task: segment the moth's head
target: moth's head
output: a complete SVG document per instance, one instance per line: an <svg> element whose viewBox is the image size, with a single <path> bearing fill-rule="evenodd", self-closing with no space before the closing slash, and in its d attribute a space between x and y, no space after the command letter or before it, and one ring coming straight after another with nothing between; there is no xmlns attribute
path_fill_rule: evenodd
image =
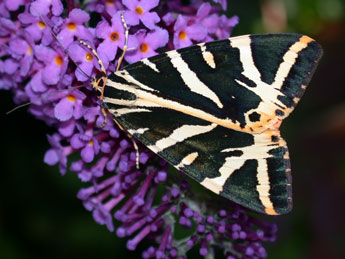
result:
<svg viewBox="0 0 345 259"><path fill-rule="evenodd" d="M96 90L100 97L100 99L103 99L103 94L107 79L107 76L103 75L95 75L97 76L92 79L92 87Z"/></svg>

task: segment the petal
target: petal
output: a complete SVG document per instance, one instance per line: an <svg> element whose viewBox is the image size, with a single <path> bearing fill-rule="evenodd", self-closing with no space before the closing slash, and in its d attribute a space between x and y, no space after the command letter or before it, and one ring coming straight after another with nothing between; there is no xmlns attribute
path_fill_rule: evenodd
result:
<svg viewBox="0 0 345 259"><path fill-rule="evenodd" d="M139 16L136 12L130 11L125 11L124 14L124 18L126 22L128 25L132 25L134 26L139 24Z"/></svg>
<svg viewBox="0 0 345 259"><path fill-rule="evenodd" d="M81 156L84 162L89 163L93 161L94 157L94 150L92 146L88 144L88 145L85 146L81 151Z"/></svg>
<svg viewBox="0 0 345 259"><path fill-rule="evenodd" d="M73 42L74 32L66 28L64 28L57 36L58 40L60 41L64 48L67 48L69 44L71 44Z"/></svg>
<svg viewBox="0 0 345 259"><path fill-rule="evenodd" d="M47 86L43 83L42 78L42 72L41 70L37 72L32 79L29 84L32 90L37 93L38 92L43 92L47 90Z"/></svg>
<svg viewBox="0 0 345 259"><path fill-rule="evenodd" d="M133 63L142 59L141 56L142 56L140 51L138 50L134 51L129 51L128 54L125 55L125 59L129 64Z"/></svg>
<svg viewBox="0 0 345 259"><path fill-rule="evenodd" d="M144 11L148 11L152 9L157 6L158 6L159 2L159 0L142 0L138 5L143 8Z"/></svg>
<svg viewBox="0 0 345 259"><path fill-rule="evenodd" d="M203 19L202 23L207 29L209 31L207 32L212 34L216 32L219 26L219 18L218 14L213 14Z"/></svg>
<svg viewBox="0 0 345 259"><path fill-rule="evenodd" d="M157 27L156 28L156 29L148 34L145 40L146 43L154 50L160 47L162 47L166 45L168 43L169 39L169 35L167 30Z"/></svg>
<svg viewBox="0 0 345 259"><path fill-rule="evenodd" d="M29 48L29 46L27 42L21 39L18 38L11 41L10 42L9 46L11 51L17 54L21 55L26 54Z"/></svg>
<svg viewBox="0 0 345 259"><path fill-rule="evenodd" d="M53 60L56 56L56 52L49 48L45 46L41 45L36 45L34 49L35 51L35 55L37 58L39 60L45 63L46 64L51 64Z"/></svg>
<svg viewBox="0 0 345 259"><path fill-rule="evenodd" d="M77 99L74 105L74 112L73 116L76 120L80 119L83 115L83 101L79 99Z"/></svg>
<svg viewBox="0 0 345 259"><path fill-rule="evenodd" d="M147 31L145 29L142 29L138 30L135 34L136 39L137 37L138 44L140 44L144 41Z"/></svg>
<svg viewBox="0 0 345 259"><path fill-rule="evenodd" d="M20 5L24 4L24 1L22 0L5 0L5 4L8 10L11 11L16 11L19 7Z"/></svg>
<svg viewBox="0 0 345 259"><path fill-rule="evenodd" d="M164 18L162 18L166 25L168 26L174 22L175 21L175 17L170 13L167 13L167 14L162 17Z"/></svg>
<svg viewBox="0 0 345 259"><path fill-rule="evenodd" d="M179 39L178 34L179 33L175 33L174 35L173 44L174 42L174 47L177 49L190 46L193 44L191 40L187 37L186 39L182 40Z"/></svg>
<svg viewBox="0 0 345 259"><path fill-rule="evenodd" d="M75 74L78 80L78 81L82 81L82 82L90 79L91 74L94 66L92 62L85 61L78 66L78 69L75 70Z"/></svg>
<svg viewBox="0 0 345 259"><path fill-rule="evenodd" d="M110 40L105 40L98 46L97 51L102 60L111 61L114 59L117 51L118 45L115 43L110 42Z"/></svg>
<svg viewBox="0 0 345 259"><path fill-rule="evenodd" d="M17 71L18 67L19 64L12 59L7 59L6 61L5 59L3 66L4 64L4 72L8 74L12 74Z"/></svg>
<svg viewBox="0 0 345 259"><path fill-rule="evenodd" d="M85 146L85 142L80 139L81 134L74 134L71 139L70 142L71 146L75 149L79 149Z"/></svg>
<svg viewBox="0 0 345 259"><path fill-rule="evenodd" d="M84 57L86 53L86 50L85 50L80 46L76 43L72 43L68 48L68 52L72 59L77 62L82 62L84 61Z"/></svg>
<svg viewBox="0 0 345 259"><path fill-rule="evenodd" d="M156 53L153 49L150 48L147 52L143 53L142 54L141 59L147 58L152 56L157 55L157 51Z"/></svg>
<svg viewBox="0 0 345 259"><path fill-rule="evenodd" d="M18 15L18 19L19 19L21 23L26 24L30 24L38 21L38 18L28 13L22 13Z"/></svg>
<svg viewBox="0 0 345 259"><path fill-rule="evenodd" d="M74 104L75 103L71 101L66 98L62 98L55 107L54 110L54 114L57 119L61 121L66 121L72 118L74 109L73 110Z"/></svg>
<svg viewBox="0 0 345 259"><path fill-rule="evenodd" d="M49 13L50 5L50 1L37 1L30 4L30 13L33 15L38 17L42 15L47 15Z"/></svg>
<svg viewBox="0 0 345 259"><path fill-rule="evenodd" d="M145 26L150 29L154 29L155 28L155 24L159 22L160 20L160 18L156 12L153 12L149 13L145 13L144 15L140 16L140 19Z"/></svg>
<svg viewBox="0 0 345 259"><path fill-rule="evenodd" d="M52 0L52 12L55 16L59 16L63 11L63 5L61 1L59 0Z"/></svg>
<svg viewBox="0 0 345 259"><path fill-rule="evenodd" d="M206 28L199 23L196 23L191 25L186 28L186 32L189 38L194 40L201 41L206 38L207 32Z"/></svg>
<svg viewBox="0 0 345 259"><path fill-rule="evenodd" d="M33 59L33 55L28 55L24 56L24 57L21 62L20 73L21 76L26 76L28 73L32 63Z"/></svg>
<svg viewBox="0 0 345 259"><path fill-rule="evenodd" d="M203 19L208 16L211 10L211 4L209 3L203 3L199 8L197 12L197 15L196 15L198 19Z"/></svg>
<svg viewBox="0 0 345 259"><path fill-rule="evenodd" d="M185 29L188 21L189 19L186 17L182 15L179 15L177 18L176 22L174 26L174 31L177 32L175 31L180 31Z"/></svg>
<svg viewBox="0 0 345 259"><path fill-rule="evenodd" d="M41 41L43 45L48 46L53 40L53 39L55 40L52 35L49 29L47 28L43 30L43 34L42 39Z"/></svg>
<svg viewBox="0 0 345 259"><path fill-rule="evenodd" d="M75 128L75 120L71 119L67 121L65 121L60 123L59 126L58 130L61 135L65 137L69 137L72 136L73 133Z"/></svg>
<svg viewBox="0 0 345 259"><path fill-rule="evenodd" d="M56 165L59 161L59 156L56 150L54 149L50 149L45 153L44 158L44 162L49 165L51 166Z"/></svg>
<svg viewBox="0 0 345 259"><path fill-rule="evenodd" d="M138 6L138 1L136 0L122 0L122 2L128 9L133 10Z"/></svg>
<svg viewBox="0 0 345 259"><path fill-rule="evenodd" d="M60 74L61 70L60 66L53 64L46 66L43 71L42 78L42 79L45 84L52 85L57 84L60 78Z"/></svg>
<svg viewBox="0 0 345 259"><path fill-rule="evenodd" d="M76 8L72 10L69 15L70 20L78 24L82 24L88 21L90 18L89 14L82 10L77 8Z"/></svg>
<svg viewBox="0 0 345 259"><path fill-rule="evenodd" d="M83 40L86 41L88 40L89 41L92 43L93 41L93 37L89 30L82 25L78 25L77 28L77 30L75 32L75 36L79 37L78 38Z"/></svg>
<svg viewBox="0 0 345 259"><path fill-rule="evenodd" d="M32 24L34 25L29 26L24 30L28 32L28 33L33 39L36 42L40 40L42 36L42 30L40 30L36 24Z"/></svg>
<svg viewBox="0 0 345 259"><path fill-rule="evenodd" d="M111 33L111 28L109 24L105 21L102 21L98 23L96 29L96 35L98 38L107 39Z"/></svg>

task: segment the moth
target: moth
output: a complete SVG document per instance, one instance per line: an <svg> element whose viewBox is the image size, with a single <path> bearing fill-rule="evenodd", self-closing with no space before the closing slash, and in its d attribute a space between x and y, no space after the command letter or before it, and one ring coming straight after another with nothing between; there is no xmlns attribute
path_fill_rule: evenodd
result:
<svg viewBox="0 0 345 259"><path fill-rule="evenodd" d="M103 107L109 111L120 126L158 155L211 191L255 211L271 215L285 214L292 209L291 169L287 145L280 133L279 128L283 120L293 111L303 94L322 54L321 46L308 36L296 34L263 34L261 35L248 35L204 43L154 56L129 65L108 76L100 75L93 79L92 85L98 91Z"/></svg>

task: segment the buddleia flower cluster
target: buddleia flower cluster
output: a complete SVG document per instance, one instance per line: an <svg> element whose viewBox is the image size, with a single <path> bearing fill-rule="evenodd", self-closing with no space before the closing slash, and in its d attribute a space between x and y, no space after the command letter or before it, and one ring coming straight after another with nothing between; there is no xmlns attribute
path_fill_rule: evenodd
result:
<svg viewBox="0 0 345 259"><path fill-rule="evenodd" d="M208 199L201 199L193 190L192 184L181 173L173 172L167 163L139 144L139 170L136 166L136 152L129 137L114 123L110 114L105 121L98 98L90 86L90 79L100 72L99 64L91 51L79 43L79 38L96 50L108 73L114 71L125 44L125 29L121 17L121 12L129 28L128 51L124 57L124 63L131 63L165 51L189 46L197 43L227 38L238 21L238 16L228 18L224 13L227 7L227 0L217 0L205 2L196 0L186 4L176 0L170 1L157 0L71 1L64 3L59 0L46 1L4 0L0 4L0 89L12 91L15 104L32 103L28 109L31 114L57 130L47 137L51 147L45 154L44 162L51 166L58 165L62 175L71 170L86 185L77 195L96 222L115 232L118 237L127 239L127 249L134 250L143 239L150 239L152 245L142 252L142 258L186 258L189 250L196 246L202 256L212 257L217 249L222 251L226 258L265 258L267 253L261 242L275 240L276 226L248 215L246 210L215 195ZM176 236L177 229L185 229L185 235L181 237ZM119 227L114 228L115 219L121 223ZM78 88L79 84L87 87ZM212 205L222 203L218 207Z"/></svg>

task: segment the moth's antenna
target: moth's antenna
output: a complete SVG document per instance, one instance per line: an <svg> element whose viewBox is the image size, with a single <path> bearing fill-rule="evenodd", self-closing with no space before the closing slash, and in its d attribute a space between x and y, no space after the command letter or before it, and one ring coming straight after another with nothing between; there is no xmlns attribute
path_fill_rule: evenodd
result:
<svg viewBox="0 0 345 259"><path fill-rule="evenodd" d="M122 62L123 59L127 50L128 42L128 36L129 34L128 27L124 18L123 12L121 12L121 20L125 29L125 43L124 45L122 54L118 60L118 65L117 63L116 71L118 71Z"/></svg>
<svg viewBox="0 0 345 259"><path fill-rule="evenodd" d="M33 100L33 101L22 104L17 106L10 110L11 111L6 112L6 116L7 115L19 109L27 106L31 104L36 101L43 100L50 97L66 91L77 89L87 86L89 85L80 85L78 86L73 87L66 89L65 89L54 91L54 92L47 95L44 95L40 97Z"/></svg>
<svg viewBox="0 0 345 259"><path fill-rule="evenodd" d="M63 50L64 52L70 59L75 65L77 69L83 73L87 78L91 79L93 78L85 73L79 66L69 54L67 50L64 47L61 42L58 38L57 36L41 14L36 8L34 8L45 25L46 25L53 36L59 44Z"/></svg>

